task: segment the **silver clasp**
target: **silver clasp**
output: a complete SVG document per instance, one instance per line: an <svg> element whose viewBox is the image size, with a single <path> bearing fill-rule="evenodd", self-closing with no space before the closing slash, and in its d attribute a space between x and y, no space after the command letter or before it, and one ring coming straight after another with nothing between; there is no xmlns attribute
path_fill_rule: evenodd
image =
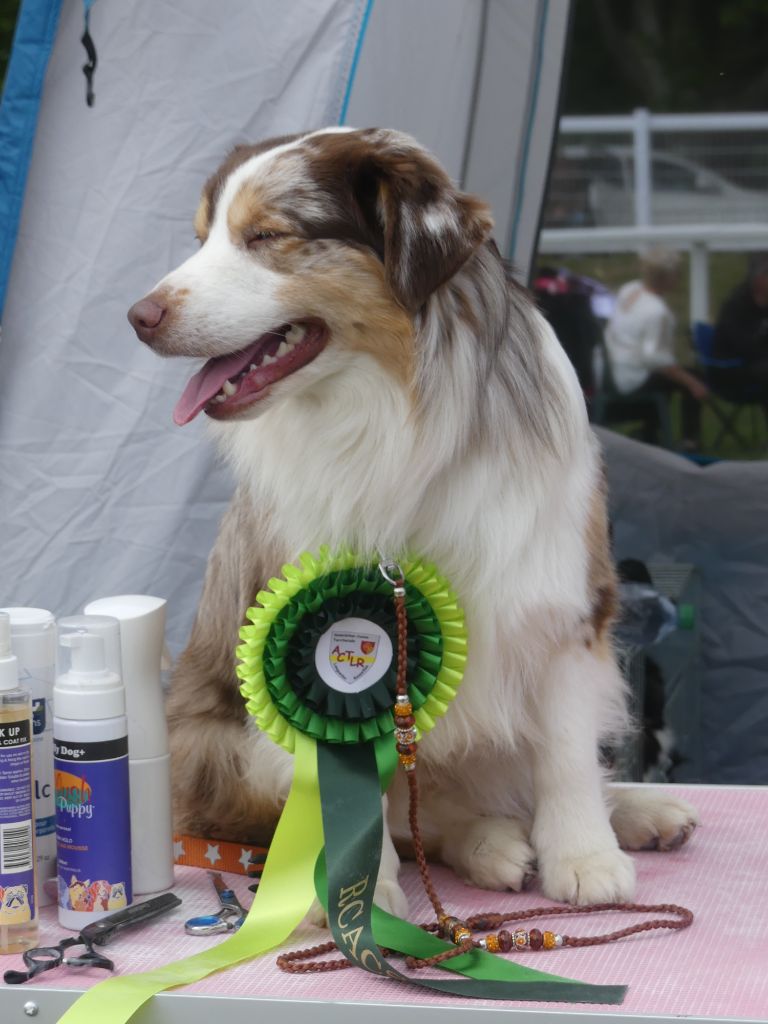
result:
<svg viewBox="0 0 768 1024"><path fill-rule="evenodd" d="M405 592L403 585L404 575L401 567L397 561L390 559L384 559L378 564L378 568L383 577L394 589L396 596L404 596Z"/></svg>

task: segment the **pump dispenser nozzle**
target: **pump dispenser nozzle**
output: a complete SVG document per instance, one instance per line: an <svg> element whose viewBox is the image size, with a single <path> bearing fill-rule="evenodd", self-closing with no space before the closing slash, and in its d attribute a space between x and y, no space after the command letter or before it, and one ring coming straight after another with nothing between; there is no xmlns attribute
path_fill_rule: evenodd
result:
<svg viewBox="0 0 768 1024"><path fill-rule="evenodd" d="M125 715L125 691L120 677L106 668L105 644L102 637L92 633L83 632L61 636L59 641L61 645L71 650L71 667L69 671L57 677L54 693L54 700L57 717L67 719L84 719L89 720L116 717Z"/></svg>

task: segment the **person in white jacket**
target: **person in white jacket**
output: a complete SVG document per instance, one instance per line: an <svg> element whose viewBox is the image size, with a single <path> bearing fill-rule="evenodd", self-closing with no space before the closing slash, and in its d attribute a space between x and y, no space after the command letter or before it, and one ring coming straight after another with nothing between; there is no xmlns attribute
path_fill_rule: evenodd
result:
<svg viewBox="0 0 768 1024"><path fill-rule="evenodd" d="M646 252L641 258L641 279L628 282L619 290L613 314L605 329L605 343L615 386L620 393L629 395L648 390L661 391L670 395L678 391L682 395L683 443L685 447L696 447L699 435L700 409L709 392L705 383L677 362L674 344L675 318L664 298L678 283L680 255L658 247ZM657 442L658 424L651 424L646 440Z"/></svg>

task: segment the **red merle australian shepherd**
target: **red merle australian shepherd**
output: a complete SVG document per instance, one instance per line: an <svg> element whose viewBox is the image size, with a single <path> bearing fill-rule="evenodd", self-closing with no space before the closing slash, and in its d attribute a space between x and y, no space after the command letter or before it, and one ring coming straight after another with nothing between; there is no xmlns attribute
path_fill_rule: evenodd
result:
<svg viewBox="0 0 768 1024"><path fill-rule="evenodd" d="M330 129L236 148L205 185L194 223L202 247L134 306L128 315L140 339L161 356L198 356L204 364L183 390L173 414L179 427L203 412L239 483L209 561L198 617L176 671L168 706L173 750L176 826L202 836L267 841L289 790L292 758L253 726L239 694L234 652L247 605L284 563L323 544L354 549L365 559L411 553L436 564L457 592L467 616L470 650L465 679L449 712L420 744L423 830L428 852L479 887L520 889L535 869L547 897L584 904L633 898L634 862L624 850L673 848L687 839L698 821L693 807L663 793L607 786L598 761L598 746L626 728L625 694L610 642L616 583L608 549L601 467L575 374L551 330L511 279L491 237L492 221L485 203L456 189L436 161L409 136L392 131ZM385 908L404 913L397 854L409 841L403 793L396 784L389 797L388 826L376 900Z"/></svg>

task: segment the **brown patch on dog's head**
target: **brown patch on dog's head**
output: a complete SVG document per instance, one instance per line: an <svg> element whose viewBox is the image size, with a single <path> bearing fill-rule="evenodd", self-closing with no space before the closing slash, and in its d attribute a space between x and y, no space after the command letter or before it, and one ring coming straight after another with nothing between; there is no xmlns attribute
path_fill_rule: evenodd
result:
<svg viewBox="0 0 768 1024"><path fill-rule="evenodd" d="M325 226L337 237L347 237L371 248L383 262L387 283L399 303L410 313L415 313L432 293L455 274L472 253L489 235L493 222L488 207L478 199L457 190L440 166L409 137L388 130L371 129L348 133L321 134L306 139L301 147L308 153L309 173L320 188L338 197L338 221Z"/></svg>
<svg viewBox="0 0 768 1024"><path fill-rule="evenodd" d="M210 201L206 193L202 194L194 219L193 223L196 236L201 243L205 242L208 236L211 221L210 212Z"/></svg>
<svg viewBox="0 0 768 1024"><path fill-rule="evenodd" d="M244 244L246 247L258 239L258 234L288 235L294 227L288 218L280 214L262 193L264 191L245 182L229 204L227 210L227 223L231 239L235 245Z"/></svg>
<svg viewBox="0 0 768 1024"><path fill-rule="evenodd" d="M288 307L300 303L310 316L326 321L337 346L352 351L364 352L374 357L387 371L407 388L412 385L415 367L414 330L411 320L402 307L393 301L382 264L374 255L363 249L348 249L338 243L328 242L323 248L322 257L314 261L305 259L288 245L275 261L284 269L292 262L294 270L289 282L281 290L281 295ZM277 245L274 252L280 252L282 247Z"/></svg>

